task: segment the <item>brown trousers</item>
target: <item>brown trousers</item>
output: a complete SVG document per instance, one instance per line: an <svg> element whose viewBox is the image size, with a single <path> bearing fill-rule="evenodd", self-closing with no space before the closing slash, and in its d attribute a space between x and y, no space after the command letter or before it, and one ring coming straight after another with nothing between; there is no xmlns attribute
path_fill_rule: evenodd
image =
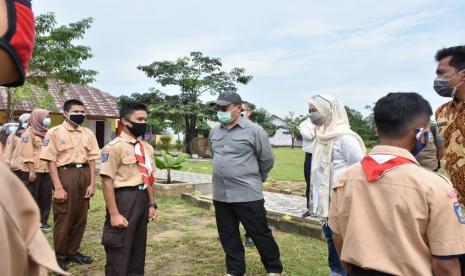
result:
<svg viewBox="0 0 465 276"><path fill-rule="evenodd" d="M19 175L21 179L31 193L37 204L40 210L41 221L40 221L43 225L48 223L48 221L51 209L52 199L52 189L53 185L49 173L36 173L36 179L33 183L29 181L29 172L22 171Z"/></svg>
<svg viewBox="0 0 465 276"><path fill-rule="evenodd" d="M53 200L54 230L54 248L58 258L65 258L73 255L79 250L83 235L85 231L89 206L89 199L84 198L90 179L89 168L72 168L58 167L59 178L68 196L64 203L59 203Z"/></svg>
<svg viewBox="0 0 465 276"><path fill-rule="evenodd" d="M125 217L129 223L128 228L121 229L111 227L110 217L107 209L106 219L103 230L102 243L104 246L107 258L105 269L105 274L109 276L144 275L147 235L148 209L149 200L147 190L142 191L129 188L121 188L115 190L115 196L117 207L121 215Z"/></svg>
<svg viewBox="0 0 465 276"><path fill-rule="evenodd" d="M12 171L17 177L21 179L23 177L21 175L22 171L20 170L14 170L16 171Z"/></svg>

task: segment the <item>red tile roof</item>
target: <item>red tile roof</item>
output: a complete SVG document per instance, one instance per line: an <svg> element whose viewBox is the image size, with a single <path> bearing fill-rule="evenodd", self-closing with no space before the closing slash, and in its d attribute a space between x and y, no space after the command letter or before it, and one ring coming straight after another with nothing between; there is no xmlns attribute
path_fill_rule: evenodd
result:
<svg viewBox="0 0 465 276"><path fill-rule="evenodd" d="M70 84L60 84L56 81L48 80L49 92L53 95L55 102L54 106L49 107L53 113L59 113L63 112L62 107L64 102L69 99L75 98L81 100L85 106L87 115L94 117L119 118L119 117L116 97L113 96L96 88L84 85ZM12 107L15 111L25 111L29 112L34 108L39 107L39 99L40 93L37 89L33 89L32 93L35 97L26 101L22 101L16 104L16 106ZM7 92L6 88L0 87L0 110L6 110L7 106Z"/></svg>

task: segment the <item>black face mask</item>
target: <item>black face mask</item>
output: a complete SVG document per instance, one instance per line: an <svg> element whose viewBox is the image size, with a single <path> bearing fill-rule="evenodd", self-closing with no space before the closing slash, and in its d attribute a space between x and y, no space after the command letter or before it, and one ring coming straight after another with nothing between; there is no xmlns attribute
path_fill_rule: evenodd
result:
<svg viewBox="0 0 465 276"><path fill-rule="evenodd" d="M144 135L146 131L147 127L147 123L139 123L127 120L132 124L132 128L127 125L126 126L130 133L136 137L138 137Z"/></svg>
<svg viewBox="0 0 465 276"><path fill-rule="evenodd" d="M85 119L85 114L79 113L70 113L69 116L69 120L78 125L81 125Z"/></svg>

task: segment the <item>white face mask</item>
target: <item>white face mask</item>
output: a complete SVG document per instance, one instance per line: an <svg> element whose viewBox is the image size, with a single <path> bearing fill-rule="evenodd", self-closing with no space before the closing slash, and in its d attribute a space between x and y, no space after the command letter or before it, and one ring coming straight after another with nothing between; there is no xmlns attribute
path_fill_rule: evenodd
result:
<svg viewBox="0 0 465 276"><path fill-rule="evenodd" d="M43 121L43 126L48 127L51 125L51 118L45 118Z"/></svg>

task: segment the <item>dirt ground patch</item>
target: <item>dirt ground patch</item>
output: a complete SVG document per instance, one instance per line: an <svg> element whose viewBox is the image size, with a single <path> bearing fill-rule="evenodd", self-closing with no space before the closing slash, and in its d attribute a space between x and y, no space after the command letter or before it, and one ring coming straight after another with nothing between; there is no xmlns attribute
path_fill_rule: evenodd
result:
<svg viewBox="0 0 465 276"><path fill-rule="evenodd" d="M271 180L264 183L263 187L265 191L275 192L279 193L296 195L305 197L306 182L302 182L284 181Z"/></svg>
<svg viewBox="0 0 465 276"><path fill-rule="evenodd" d="M195 207L179 199L158 200L160 219L156 222L148 223L148 233L145 275L224 275L226 271L224 260L224 253L218 238L214 212ZM328 270L326 264L326 245L321 241L306 237L273 230L276 240L280 247L283 263L288 275L328 275ZM106 257L101 241L101 236L105 215L105 209L102 191L98 190L92 201L88 219L88 223L80 251L93 257L95 261L90 265L80 265L70 264L69 271L72 275L104 275L104 270ZM256 248L246 248L247 275L266 275ZM46 233L47 237L52 245L52 233ZM244 232L241 228L241 236L244 237Z"/></svg>
<svg viewBox="0 0 465 276"><path fill-rule="evenodd" d="M178 230L168 230L160 233L156 233L153 237L154 240L157 241L163 239L165 239L180 238L183 234L184 233Z"/></svg>

